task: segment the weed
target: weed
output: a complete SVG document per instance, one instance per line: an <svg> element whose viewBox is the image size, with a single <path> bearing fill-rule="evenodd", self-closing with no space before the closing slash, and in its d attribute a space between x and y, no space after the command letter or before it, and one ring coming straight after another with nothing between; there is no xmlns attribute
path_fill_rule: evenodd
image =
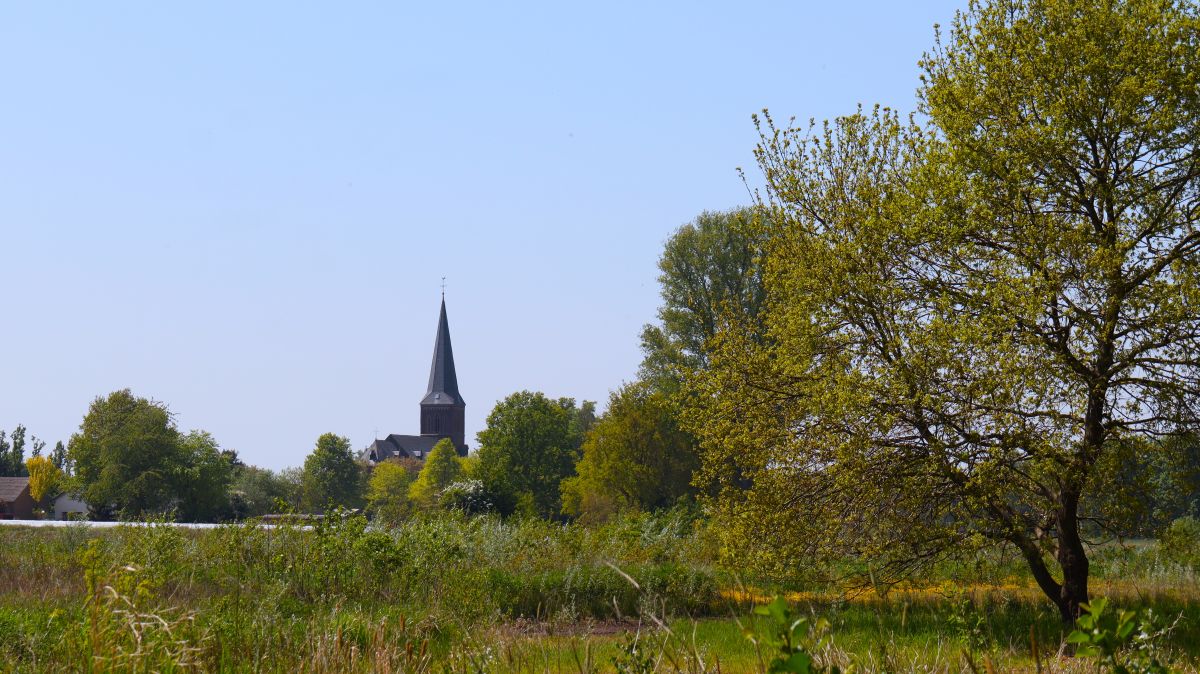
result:
<svg viewBox="0 0 1200 674"><path fill-rule="evenodd" d="M1068 635L1067 642L1076 646L1076 655L1096 658L1106 670L1119 674L1169 674L1170 670L1161 662L1160 643L1170 633L1170 628L1163 628L1157 624L1153 613L1118 609L1108 610L1108 601L1102 597L1083 605L1084 612L1077 621L1077 628Z"/></svg>

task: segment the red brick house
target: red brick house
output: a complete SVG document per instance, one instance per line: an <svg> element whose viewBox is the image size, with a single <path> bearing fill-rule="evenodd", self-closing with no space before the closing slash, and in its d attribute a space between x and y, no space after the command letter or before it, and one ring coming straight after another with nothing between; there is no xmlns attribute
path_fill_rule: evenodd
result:
<svg viewBox="0 0 1200 674"><path fill-rule="evenodd" d="M0 519L10 520L33 519L34 502L30 494L28 477L0 477Z"/></svg>

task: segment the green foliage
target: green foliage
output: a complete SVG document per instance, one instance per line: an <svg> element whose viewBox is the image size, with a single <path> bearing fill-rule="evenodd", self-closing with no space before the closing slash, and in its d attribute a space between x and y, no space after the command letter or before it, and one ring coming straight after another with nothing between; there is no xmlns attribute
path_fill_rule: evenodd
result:
<svg viewBox="0 0 1200 674"><path fill-rule="evenodd" d="M349 439L332 433L327 433L320 436L313 451L306 457L301 478L301 502L303 507L311 512L323 512L329 507L361 508L364 501L364 476L362 467L357 463Z"/></svg>
<svg viewBox="0 0 1200 674"><path fill-rule="evenodd" d="M84 570L87 595L85 603L87 643L86 666L88 671L146 671L170 672L193 671L197 668L199 634L195 629L194 615L160 607L157 600L157 585L143 575L141 569L132 565L109 565L104 561L97 541L91 541L79 557Z"/></svg>
<svg viewBox="0 0 1200 674"><path fill-rule="evenodd" d="M630 508L647 510L668 507L691 493L691 476L700 464L692 435L679 429L676 419L677 410L667 396L642 383L626 385L612 394L606 413L586 435L582 448L582 458L576 466L577 475L564 480L561 485L564 514L580 517L587 521L600 521L617 511Z"/></svg>
<svg viewBox="0 0 1200 674"><path fill-rule="evenodd" d="M283 512L300 507L300 472L296 469L282 471L277 473L268 469L245 465L234 467L234 474L230 497L233 517L237 519L256 517L271 513Z"/></svg>
<svg viewBox="0 0 1200 674"><path fill-rule="evenodd" d="M609 660L618 674L651 674L656 671L656 663L652 650L655 645L638 632L633 634L625 636L618 647L618 653Z"/></svg>
<svg viewBox="0 0 1200 674"><path fill-rule="evenodd" d="M83 499L102 516L111 512L133 517L146 513L167 512L174 506L178 492L184 487L180 479L186 473L187 463L171 414L164 404L134 395L126 389L94 399L77 433L70 439L68 450Z"/></svg>
<svg viewBox="0 0 1200 674"><path fill-rule="evenodd" d="M409 498L419 507L427 509L436 507L442 490L462 477L464 471L462 462L452 441L447 438L440 439L426 458L420 473L409 489Z"/></svg>
<svg viewBox="0 0 1200 674"><path fill-rule="evenodd" d="M164 404L135 396L127 389L94 399L77 433L71 438L63 464L74 472L72 483L97 515L104 517L116 515L132 518L171 512L182 521L218 521L233 515L229 491L234 470L239 464L235 453L222 449L209 432L194 430L183 436L176 428L170 412Z"/></svg>
<svg viewBox="0 0 1200 674"><path fill-rule="evenodd" d="M640 376L659 390L674 391L687 374L708 367L711 340L732 312L746 321L752 321L761 308L764 296L759 258L762 252L762 228L756 224L757 213L749 208L724 212L702 212L694 221L679 228L666 243L658 264L661 273L658 279L663 303L658 312L660 325L645 325L641 339L644 358Z"/></svg>
<svg viewBox="0 0 1200 674"><path fill-rule="evenodd" d="M815 674L828 671L832 674L840 672L838 667L832 666L827 669L816 664L812 653L826 648L832 639L828 634L829 623L823 619L813 622L795 613L783 597L777 596L769 604L755 607L753 614L769 618L768 633L760 635L751 630L746 630L746 637L758 646L766 646L771 656L767 671L773 673Z"/></svg>
<svg viewBox="0 0 1200 674"><path fill-rule="evenodd" d="M237 460L233 452L222 452L220 446L210 433L200 430L193 430L177 439L185 462L176 481L179 486L175 495L178 499L177 517L180 521L193 522L212 522L226 520L233 514L230 491Z"/></svg>
<svg viewBox="0 0 1200 674"><path fill-rule="evenodd" d="M1126 537L1144 538L1157 536L1174 520L1200 510L1200 443L1193 434L1183 434L1164 439L1131 437L1121 438L1109 444L1093 470L1091 480L1104 488L1090 490L1085 506L1091 512L1101 513L1107 531Z"/></svg>
<svg viewBox="0 0 1200 674"><path fill-rule="evenodd" d="M409 496L409 490L415 479L416 467L407 465L397 461L387 461L376 465L373 469L368 483L367 500L367 510L375 520L383 523L396 524L406 518L412 511L412 505Z"/></svg>
<svg viewBox="0 0 1200 674"><path fill-rule="evenodd" d="M5 432L0 429L0 477L19 477L27 475L24 453L26 430L23 425L18 424L12 432L11 436L7 436Z"/></svg>
<svg viewBox="0 0 1200 674"><path fill-rule="evenodd" d="M51 454L51 458L55 466L62 470L67 475L72 475L72 468L67 453L66 447L62 441L58 441L55 446Z"/></svg>
<svg viewBox="0 0 1200 674"><path fill-rule="evenodd" d="M1107 611L1108 606L1106 598L1101 597L1083 606L1084 611L1077 621L1077 628L1067 636L1067 642L1076 646L1076 655L1098 659L1103 669L1116 674L1168 674L1171 670L1159 661L1157 642L1167 633L1155 625L1152 615L1141 615L1138 611L1122 610Z"/></svg>
<svg viewBox="0 0 1200 674"><path fill-rule="evenodd" d="M487 420L487 427L478 434L478 457L477 477L482 480L488 492L496 496L498 509L505 514L520 511L543 517L554 517L561 511L560 482L573 474L590 408L587 402L580 410L571 398L550 399L540 392L521 391L510 395L494 407Z"/></svg>
<svg viewBox="0 0 1200 674"><path fill-rule="evenodd" d="M779 127L768 114L759 118L758 163L765 176L763 276L766 299L757 324L729 324L713 341L712 366L692 379L688 427L705 443L703 482L721 485L715 505L729 548L783 565L819 550L868 558L882 581L893 582L948 554L998 544L1020 552L1042 590L1069 624L1087 598L1088 563L1082 522L1106 519L1092 495L1109 487L1101 464L1115 442L1191 424L1200 377L1200 214L1190 197L1200 188L1195 138L1200 132L1200 50L1195 50L1196 6L1155 0L999 0L972 3L922 61L919 121L880 107L807 128Z"/></svg>
<svg viewBox="0 0 1200 674"><path fill-rule="evenodd" d="M1182 565L1200 568L1200 521L1192 517L1183 517L1172 522L1165 530L1160 538L1160 546L1164 557L1169 560Z"/></svg>
<svg viewBox="0 0 1200 674"><path fill-rule="evenodd" d="M970 652L983 651L992 645L991 635L985 617L978 609L972 597L964 593L955 593L948 597L951 603L946 623L954 635L962 641Z"/></svg>
<svg viewBox="0 0 1200 674"><path fill-rule="evenodd" d="M441 492L439 499L439 504L443 509L459 511L468 515L475 515L493 512L497 510L494 496L489 493L481 480L467 479L456 481L446 486Z"/></svg>
<svg viewBox="0 0 1200 674"><path fill-rule="evenodd" d="M9 528L0 539L0 659L0 671L76 672L92 657L86 583L81 582L80 553L94 540L98 577L137 603L136 613L180 624L170 632L194 653L198 671L463 671L458 656L492 647L486 671L546 671L557 660L569 671L597 671L573 665L572 648L590 649L593 662L606 665L616 658L633 671L648 658L662 671L766 671L769 660L783 653L766 644L770 616L755 616L751 625L764 632L761 661L731 616L744 614L742 601L777 591L771 580L738 569L720 570L705 522L680 511L627 514L595 527L437 512L417 514L391 529L366 524L361 516L333 514L310 529L289 525L266 529L244 523L194 531L156 523L99 530L77 526L61 529ZM959 671L958 640L947 629L947 611L958 610L938 590L901 600L871 596L847 601L834 590L827 599L796 598L792 615L827 615L838 640L819 647L823 633L797 631L793 640L824 665L859 671ZM1186 671L1200 654L1200 607L1193 576L1174 568L1168 585L1155 546L1110 547L1094 558L1097 578L1132 602L1140 592L1163 614L1186 613L1163 643L1163 654ZM1023 591L1001 596L980 589L975 595L989 642L1004 645L992 652L998 671L1034 671L1029 652L1023 648L1032 629L1053 639L1060 631L1056 614ZM934 569L925 580L991 584L1022 571L1002 554L986 553L987 565L949 564ZM96 642L101 655L116 651L106 643L126 643L120 615L98 616L95 623L115 631ZM593 625L609 627L618 616L629 626L642 617L640 634L627 640L602 633L577 634ZM819 586L788 583L787 591L822 594ZM743 584L755 597L731 597L726 592ZM151 595L137 600L136 587L144 582ZM167 634L145 634L169 645ZM1043 649L1058 650L1057 641L1046 641ZM636 638L636 655L623 647Z"/></svg>

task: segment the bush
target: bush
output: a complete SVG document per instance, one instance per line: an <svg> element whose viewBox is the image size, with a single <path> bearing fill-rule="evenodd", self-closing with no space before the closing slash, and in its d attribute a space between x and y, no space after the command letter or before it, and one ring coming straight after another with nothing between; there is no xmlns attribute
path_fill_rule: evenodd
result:
<svg viewBox="0 0 1200 674"><path fill-rule="evenodd" d="M1190 517L1184 517L1175 520L1168 526L1160 538L1160 543L1162 554L1168 560L1186 566L1200 566L1200 520Z"/></svg>
<svg viewBox="0 0 1200 674"><path fill-rule="evenodd" d="M1067 642L1076 646L1076 655L1097 659L1102 670L1122 674L1170 674L1171 670L1163 663L1159 643L1169 632L1169 628L1165 629L1158 626L1153 615L1130 610L1108 610L1107 598L1101 597L1082 605L1084 613L1078 618L1075 630L1068 635Z"/></svg>
<svg viewBox="0 0 1200 674"><path fill-rule="evenodd" d="M461 480L449 484L440 494L439 503L442 508L449 510L459 510L468 515L489 513L497 510L494 495L487 491L482 480Z"/></svg>

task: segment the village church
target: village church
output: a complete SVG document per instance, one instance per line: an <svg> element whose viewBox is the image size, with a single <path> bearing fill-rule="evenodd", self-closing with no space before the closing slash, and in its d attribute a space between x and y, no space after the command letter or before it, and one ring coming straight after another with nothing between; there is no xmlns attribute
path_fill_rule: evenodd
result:
<svg viewBox="0 0 1200 674"><path fill-rule="evenodd" d="M451 440L460 456L466 456L469 448L465 443L465 403L459 391L448 324L445 301L443 295L427 390L420 403L420 435L389 434L385 439L377 439L362 452L362 459L372 465L391 458L412 458L424 460L438 441L444 438Z"/></svg>

